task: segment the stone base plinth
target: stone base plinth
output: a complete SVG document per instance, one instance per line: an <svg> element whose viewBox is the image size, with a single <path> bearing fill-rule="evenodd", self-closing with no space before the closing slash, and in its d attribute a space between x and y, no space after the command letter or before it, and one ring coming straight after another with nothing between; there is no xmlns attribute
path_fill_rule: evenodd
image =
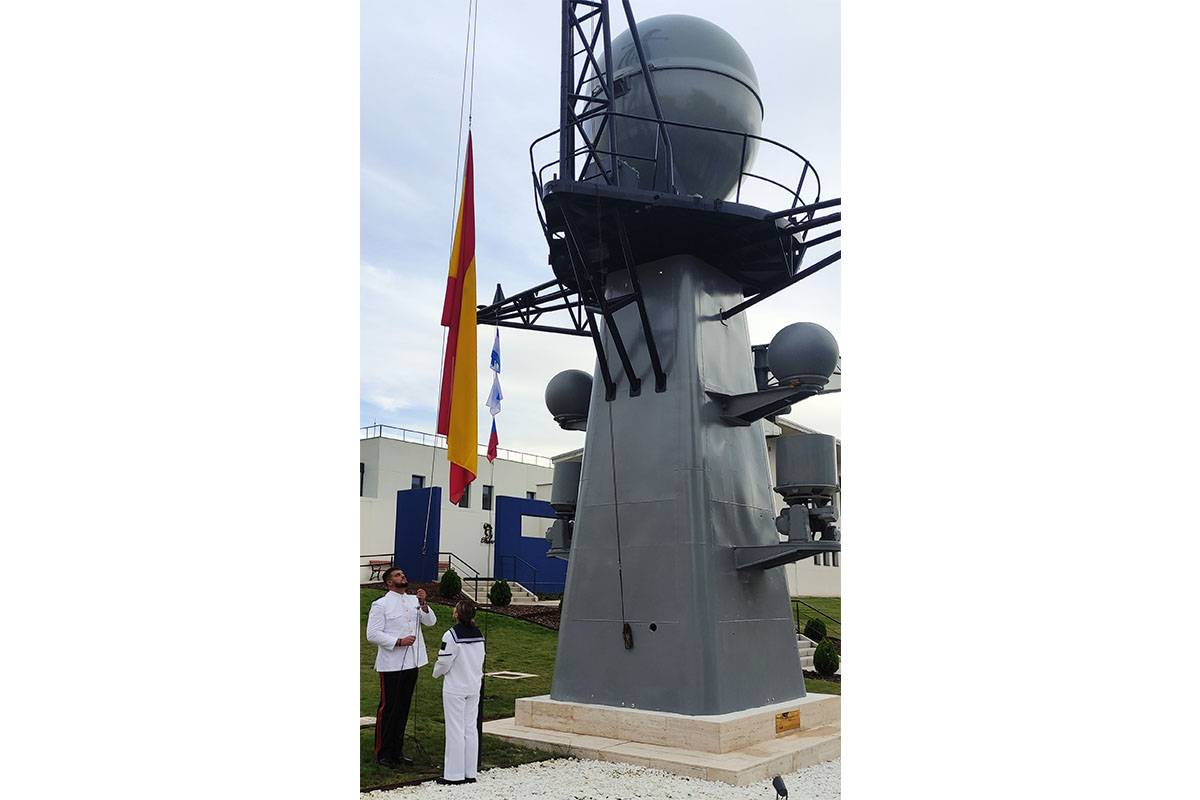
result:
<svg viewBox="0 0 1200 800"><path fill-rule="evenodd" d="M556 701L544 696L517 699L515 718L484 722L484 732L514 743L565 756L630 763L694 777L744 786L840 756L840 696L812 694L794 701L722 715L694 716L652 711Z"/></svg>

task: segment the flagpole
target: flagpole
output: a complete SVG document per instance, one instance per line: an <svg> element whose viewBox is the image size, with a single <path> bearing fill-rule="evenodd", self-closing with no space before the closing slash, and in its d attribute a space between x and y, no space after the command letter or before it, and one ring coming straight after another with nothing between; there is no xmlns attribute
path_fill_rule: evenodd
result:
<svg viewBox="0 0 1200 800"><path fill-rule="evenodd" d="M495 466L494 462L498 452L498 435L496 423L496 418L501 411L502 393L500 385L500 378L501 366L499 327L495 332L494 342L489 361L489 367L493 372L493 381L486 404L492 417L492 425L487 450L487 457L491 468L490 472L493 490L493 501L491 510L492 540L489 544L488 551L489 566L494 580L496 576L492 556L492 547L496 538L495 521L495 508L496 486L494 476ZM497 285L497 295L501 291Z"/></svg>

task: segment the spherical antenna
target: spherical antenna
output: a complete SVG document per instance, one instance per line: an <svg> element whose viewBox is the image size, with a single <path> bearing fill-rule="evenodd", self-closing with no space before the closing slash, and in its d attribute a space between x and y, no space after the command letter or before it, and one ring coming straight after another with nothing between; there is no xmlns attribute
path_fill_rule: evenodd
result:
<svg viewBox="0 0 1200 800"><path fill-rule="evenodd" d="M817 324L809 322L800 322L786 326L778 332L769 344L767 356L770 369L781 384L796 386L802 385L825 386L836 368L839 355L839 350L836 340L828 330Z"/></svg>
<svg viewBox="0 0 1200 800"><path fill-rule="evenodd" d="M744 49L731 35L710 21L689 15L669 14L641 20L637 25L665 121L761 135L764 112L755 69ZM737 186L743 170L750 172L759 140L676 125L667 126L673 149L676 189L682 194L698 194L708 198L727 198ZM649 190L668 189L666 169L654 169L655 154L659 151L660 128L652 121L624 117L616 119L615 149L608 131L613 128L596 117L585 123L590 137L600 136L600 149L621 153L622 185ZM612 40L616 112L653 120L655 115L631 33L627 30ZM593 96L601 90L592 86Z"/></svg>
<svg viewBox="0 0 1200 800"><path fill-rule="evenodd" d="M545 394L546 405L556 422L563 428L569 430L585 430L592 390L592 375L580 370L566 370L554 376L548 383Z"/></svg>

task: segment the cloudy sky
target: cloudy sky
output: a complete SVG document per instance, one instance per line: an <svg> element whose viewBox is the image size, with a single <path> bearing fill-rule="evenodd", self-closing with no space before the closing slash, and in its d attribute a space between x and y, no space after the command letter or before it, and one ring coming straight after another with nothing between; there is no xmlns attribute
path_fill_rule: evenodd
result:
<svg viewBox="0 0 1200 800"><path fill-rule="evenodd" d="M439 320L452 235L460 99L468 0L430 4L393 0L363 0L361 18L361 425L386 424L428 431L434 428L442 330ZM546 248L534 210L528 151L530 141L558 127L559 4L555 0L481 0L478 20L473 115L479 303L489 303L498 281L508 294L550 279ZM633 0L639 20L666 13L687 13L709 19L733 35L748 53L757 70L765 112L763 134L804 154L820 171L824 197L840 197L840 44L838 3L825 0ZM544 408L543 389L552 375L566 368L594 369L594 350L586 338L502 329L504 409L498 420L501 446L549 455L582 446L583 433L559 431ZM840 262L747 311L752 342L765 343L786 323L808 319L840 334ZM840 434L840 395L833 395L798 403L789 418L823 431ZM486 361L495 328L479 328L480 441L486 441L491 419L482 405L491 380ZM619 3L613 3L613 38L626 28Z"/></svg>

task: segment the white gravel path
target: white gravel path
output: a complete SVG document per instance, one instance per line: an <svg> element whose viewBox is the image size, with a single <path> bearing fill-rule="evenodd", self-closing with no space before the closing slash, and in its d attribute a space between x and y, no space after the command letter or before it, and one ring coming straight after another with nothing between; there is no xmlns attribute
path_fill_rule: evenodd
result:
<svg viewBox="0 0 1200 800"><path fill-rule="evenodd" d="M432 782L390 790L361 794L362 798L372 800L405 800L412 798L435 800L589 800L630 800L634 798L673 800L685 798L732 800L773 800L776 796L769 781L743 787L683 777L652 769L619 763L570 759L554 759L514 767L488 770L480 774L477 784L443 786ZM783 776L791 800L840 800L840 759L823 763Z"/></svg>

